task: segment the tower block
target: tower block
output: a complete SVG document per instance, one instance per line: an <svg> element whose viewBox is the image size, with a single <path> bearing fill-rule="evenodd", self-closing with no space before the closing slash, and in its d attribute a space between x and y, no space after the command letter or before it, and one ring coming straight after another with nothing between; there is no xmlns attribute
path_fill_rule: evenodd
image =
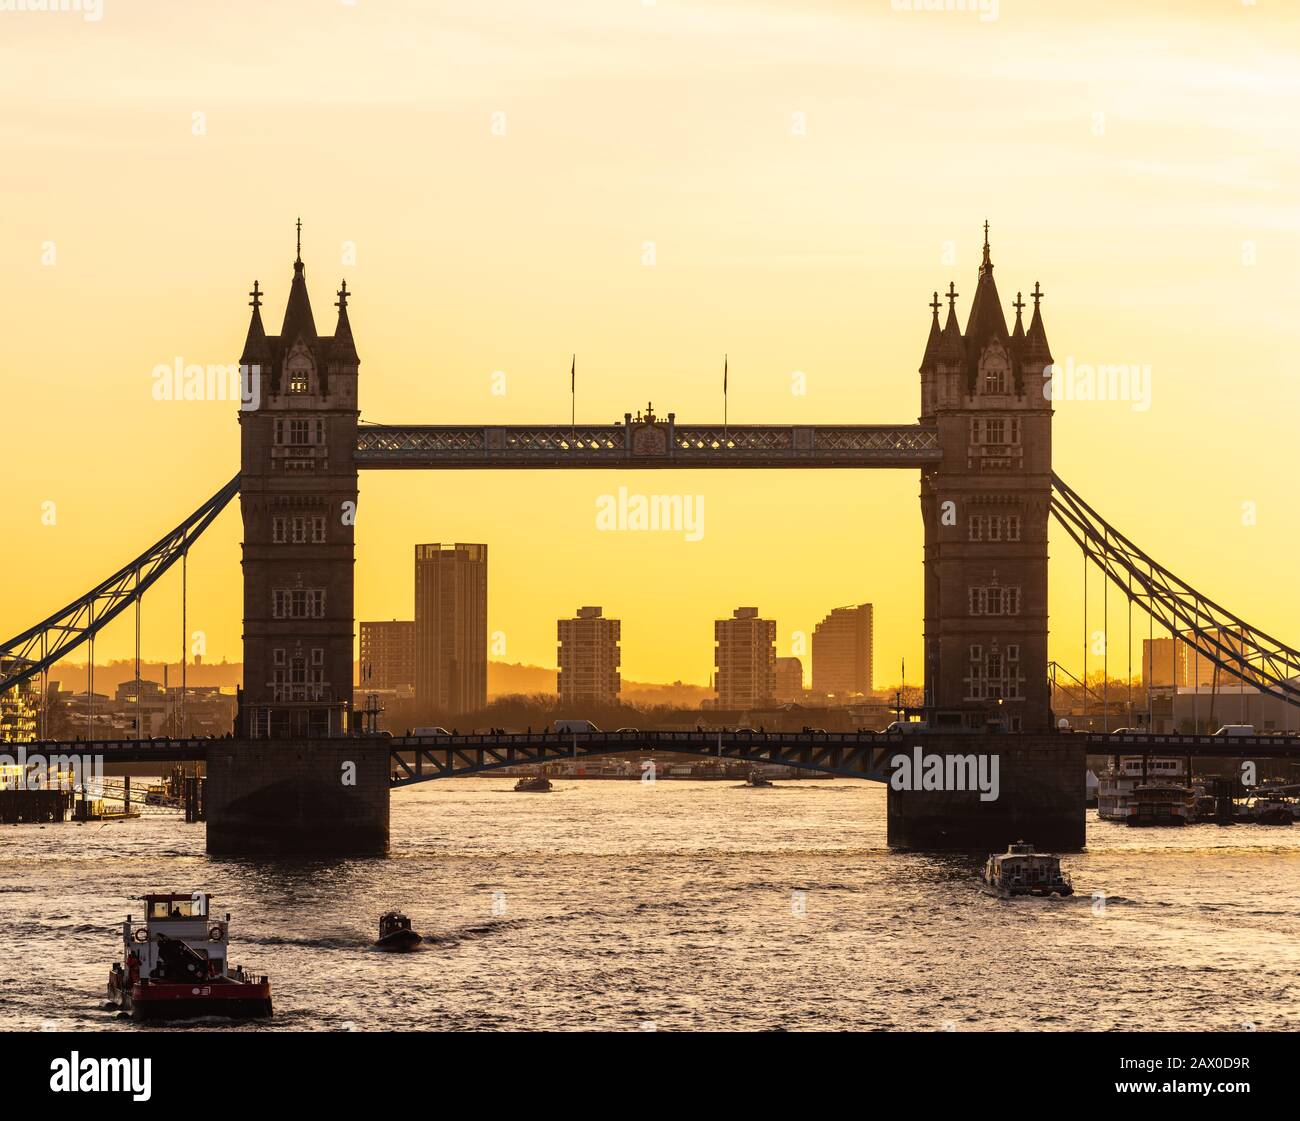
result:
<svg viewBox="0 0 1300 1121"><path fill-rule="evenodd" d="M244 680L239 713L239 735L250 738L314 738L348 732L352 699L354 602L354 524L359 485L355 457L358 421L357 384L359 363L348 318L346 282L338 292L338 318L333 336L318 336L308 295L300 243L281 332L275 336L265 334L260 312L262 293L254 283L252 315L241 363L260 374L255 409L240 411L244 597Z"/></svg>
<svg viewBox="0 0 1300 1121"><path fill-rule="evenodd" d="M921 472L921 503L924 527L924 604L925 702L933 726L999 727L1007 731L1041 732L1052 729L1047 662L1048 521L1051 492L1051 402L1044 391L1044 368L1053 363L1039 308L1042 293L1035 282L1033 316L1027 332L1022 323L1023 302L1017 292L1014 329L1009 333L996 290L986 222L983 255L965 332L958 327L955 285L949 283L947 322L939 327L940 299L935 292L932 322L921 366L921 422L937 427L943 461Z"/></svg>

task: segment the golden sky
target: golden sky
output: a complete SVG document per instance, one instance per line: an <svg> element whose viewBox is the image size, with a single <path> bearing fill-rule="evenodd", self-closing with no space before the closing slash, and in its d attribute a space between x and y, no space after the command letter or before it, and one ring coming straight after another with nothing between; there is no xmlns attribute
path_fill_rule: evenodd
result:
<svg viewBox="0 0 1300 1121"><path fill-rule="evenodd" d="M267 291L268 330L277 330L291 274L294 217L304 217L304 255L318 327L332 330L334 290L346 274L361 369L362 419L386 422L567 422L570 354L578 353L578 419L605 423L652 402L689 423L721 419L721 356L729 354L732 422L915 422L930 294L955 279L964 323L987 216L1003 303L1042 281L1046 327L1056 360L1151 367L1151 403L1060 401L1054 425L1057 472L1143 547L1231 609L1292 643L1300 641L1295 488L1300 459L1300 13L1282 0L1091 4L1003 0L991 21L974 12L907 12L888 2L613 0L449 3L226 0L222 5L105 0L101 15L0 10L0 135L7 203L0 213L3 411L8 488L0 629L7 637L84 591L170 528L238 470L238 430L230 402L154 402L152 372L159 363L238 361L254 277ZM815 473L362 473L357 552L358 618L411 617L413 543L479 540L490 544L490 629L504 633L506 659L554 665L555 619L593 602L623 621L623 676L635 680L708 680L714 619L745 603L778 620L779 654L835 605L875 602L877 683L920 671L921 532L915 471ZM193 551L189 626L205 633L208 660L240 657L239 520L232 506ZM618 489L705 496L705 536L596 531L596 499ZM1080 555L1057 531L1052 572L1052 654L1078 673L1082 642ZM180 645L179 574L170 574L145 604L145 653L175 658ZM128 655L133 629L122 620L97 645L97 659ZM1112 616L1112 669L1123 656L1123 611Z"/></svg>

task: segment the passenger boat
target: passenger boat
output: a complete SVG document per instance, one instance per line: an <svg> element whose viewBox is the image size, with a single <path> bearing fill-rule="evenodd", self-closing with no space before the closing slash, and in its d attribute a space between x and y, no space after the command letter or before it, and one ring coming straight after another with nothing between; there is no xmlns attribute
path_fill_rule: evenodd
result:
<svg viewBox="0 0 1300 1121"><path fill-rule="evenodd" d="M1161 781L1181 784L1187 781L1185 762L1179 758L1156 757L1148 758L1144 768L1142 756L1127 756L1120 758L1118 767L1108 767L1099 778L1097 793L1098 819L1126 823L1135 800L1135 791L1140 785Z"/></svg>
<svg viewBox="0 0 1300 1121"><path fill-rule="evenodd" d="M1022 841L1010 844L1006 853L989 855L984 872L984 889L1003 898L1026 895L1039 896L1057 895L1070 896L1073 890L1069 875L1061 870L1059 857L1049 854L1037 854L1032 845Z"/></svg>
<svg viewBox="0 0 1300 1121"><path fill-rule="evenodd" d="M514 788L515 792L548 792L553 788L550 780L544 775L526 776L518 780Z"/></svg>
<svg viewBox="0 0 1300 1121"><path fill-rule="evenodd" d="M197 892L190 894L163 893L146 895L144 925L137 925L129 914L122 928L123 961L112 965L107 987L108 1000L136 1020L183 1019L205 1016L237 1018L269 1017L273 1012L269 978L248 973L241 966L228 966L229 914L222 921L209 916L211 896Z"/></svg>
<svg viewBox="0 0 1300 1121"><path fill-rule="evenodd" d="M387 912L379 918L379 936L375 944L380 949L388 951L411 951L422 942L422 937L412 929L410 919L396 910Z"/></svg>
<svg viewBox="0 0 1300 1121"><path fill-rule="evenodd" d="M1125 820L1128 826L1180 826L1188 824L1193 812L1193 792L1187 787L1171 782L1152 782L1137 786L1134 790Z"/></svg>

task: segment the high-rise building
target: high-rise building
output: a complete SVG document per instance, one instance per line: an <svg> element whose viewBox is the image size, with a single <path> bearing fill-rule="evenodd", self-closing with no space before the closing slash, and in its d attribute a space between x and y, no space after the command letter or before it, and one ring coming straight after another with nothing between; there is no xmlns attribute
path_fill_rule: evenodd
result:
<svg viewBox="0 0 1300 1121"><path fill-rule="evenodd" d="M736 608L731 619L715 620L715 682L716 702L719 708L745 708L775 699L776 690L775 621L758 618L757 607Z"/></svg>
<svg viewBox="0 0 1300 1121"><path fill-rule="evenodd" d="M616 703L620 692L620 620L603 617L601 606L579 607L576 618L558 620L557 630L559 645L558 693L562 702Z"/></svg>
<svg viewBox="0 0 1300 1121"><path fill-rule="evenodd" d="M868 603L855 606L836 608L815 627L812 642L812 688L817 693L839 696L871 693L873 685L873 605Z"/></svg>
<svg viewBox="0 0 1300 1121"><path fill-rule="evenodd" d="M392 620L388 621L363 621L359 623L360 643L359 690L363 692L412 692L415 684L415 623L411 620Z"/></svg>
<svg viewBox="0 0 1300 1121"><path fill-rule="evenodd" d="M482 710L487 700L487 550L486 544L446 544L434 543L415 546L415 680L417 701L448 715Z"/></svg>
<svg viewBox="0 0 1300 1121"><path fill-rule="evenodd" d="M0 694L0 742L30 741L36 738L38 728L39 674ZM14 658L2 658L0 662L0 673L8 674L20 672L30 664Z"/></svg>
<svg viewBox="0 0 1300 1121"><path fill-rule="evenodd" d="M778 657L775 661L775 699L784 702L799 701L803 695L803 669L801 660L796 657Z"/></svg>
<svg viewBox="0 0 1300 1121"><path fill-rule="evenodd" d="M1172 682L1179 688L1207 690L1220 689L1231 691L1244 686L1252 689L1260 677L1249 669L1245 671L1250 683L1243 683L1241 679L1216 665L1214 661L1191 646L1197 635L1186 630L1177 642L1171 637L1142 639L1142 680L1154 687L1168 687ZM1204 642L1213 647L1216 642L1222 647L1221 661L1241 661L1245 659L1244 641L1238 628L1204 628L1200 633ZM1089 670L1094 671L1099 667L1092 665Z"/></svg>

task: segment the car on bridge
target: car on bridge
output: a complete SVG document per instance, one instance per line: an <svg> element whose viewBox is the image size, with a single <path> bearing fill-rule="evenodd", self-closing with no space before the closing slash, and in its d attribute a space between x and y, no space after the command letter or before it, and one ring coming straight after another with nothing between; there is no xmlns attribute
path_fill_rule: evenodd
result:
<svg viewBox="0 0 1300 1121"><path fill-rule="evenodd" d="M1217 737L1253 736L1258 735L1253 725L1245 724L1234 724L1232 725L1225 725L1221 727L1211 735Z"/></svg>
<svg viewBox="0 0 1300 1121"><path fill-rule="evenodd" d="M451 734L448 730L440 726L413 727L410 734L414 737L437 737L450 736Z"/></svg>

